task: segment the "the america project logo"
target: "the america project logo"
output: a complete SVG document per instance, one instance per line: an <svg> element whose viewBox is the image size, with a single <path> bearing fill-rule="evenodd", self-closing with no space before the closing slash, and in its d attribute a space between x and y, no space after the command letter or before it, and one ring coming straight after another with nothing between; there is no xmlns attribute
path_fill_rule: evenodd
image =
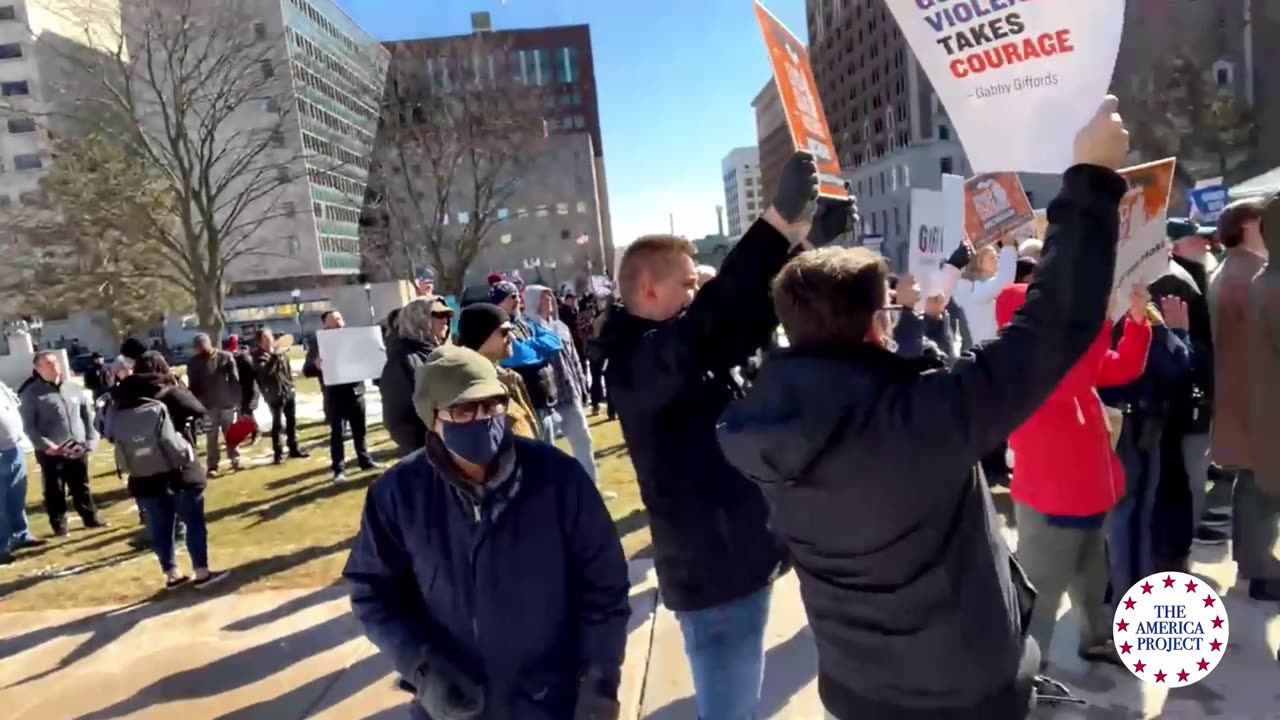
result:
<svg viewBox="0 0 1280 720"><path fill-rule="evenodd" d="M1114 641L1121 659L1133 674L1146 683L1173 688L1191 685L1207 677L1218 664L1224 655L1229 637L1228 617L1221 598L1213 588L1199 578L1182 572L1153 574L1132 587L1117 603L1113 628Z"/></svg>

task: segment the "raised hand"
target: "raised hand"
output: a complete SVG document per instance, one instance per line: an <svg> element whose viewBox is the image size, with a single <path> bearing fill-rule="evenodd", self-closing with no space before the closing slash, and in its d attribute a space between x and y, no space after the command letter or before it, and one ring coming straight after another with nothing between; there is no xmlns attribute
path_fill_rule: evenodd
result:
<svg viewBox="0 0 1280 720"><path fill-rule="evenodd" d="M1129 313L1131 320L1136 323L1144 323L1147 319L1146 310L1151 298L1150 294L1146 286L1141 283L1136 283L1132 286L1129 298L1130 302Z"/></svg>
<svg viewBox="0 0 1280 720"><path fill-rule="evenodd" d="M809 204L817 198L819 193L819 178L814 155L807 151L796 151L784 166L779 177L778 187L772 202L772 207L787 224L795 224L801 220Z"/></svg>
<svg viewBox="0 0 1280 720"><path fill-rule="evenodd" d="M816 202L816 207L807 239L810 245L816 248L824 246L854 228L860 222L856 200L852 196L847 199L839 199L824 197L819 197Z"/></svg>
<svg viewBox="0 0 1280 720"><path fill-rule="evenodd" d="M1129 134L1118 111L1119 100L1114 95L1108 95L1103 101L1096 114L1078 133L1074 142L1074 163L1079 164L1088 164L1116 170L1123 166L1130 147Z"/></svg>
<svg viewBox="0 0 1280 720"><path fill-rule="evenodd" d="M1176 296L1164 296L1160 301L1160 307L1166 326L1172 330L1189 331L1189 314L1186 302Z"/></svg>

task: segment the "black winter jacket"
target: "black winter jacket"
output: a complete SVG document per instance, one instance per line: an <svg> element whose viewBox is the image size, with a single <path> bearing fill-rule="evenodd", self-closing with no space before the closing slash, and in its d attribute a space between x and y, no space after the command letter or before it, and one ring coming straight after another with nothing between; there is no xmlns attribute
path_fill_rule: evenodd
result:
<svg viewBox="0 0 1280 720"><path fill-rule="evenodd" d="M159 374L132 374L121 379L110 391L109 412L134 408L149 400L154 400L163 403L176 432L189 443L193 442L192 424L206 415L206 409L189 389L168 376ZM153 497L184 486L193 487L203 487L206 481L205 475L198 463L193 463L181 471L166 475L141 478L130 477L127 485L132 497ZM109 416L104 423L110 440L111 420Z"/></svg>
<svg viewBox="0 0 1280 720"><path fill-rule="evenodd" d="M722 411L741 390L729 373L766 344L777 326L768 285L792 253L788 240L764 220L756 221L724 261L720 274L703 286L687 310L663 323L637 318L620 305L611 309L599 342L607 358L606 383L620 422L650 519L655 566L665 603L674 611L692 611L724 604L765 588L784 568L785 550L768 526L768 509L760 491L727 462L715 441L715 426Z"/></svg>
<svg viewBox="0 0 1280 720"><path fill-rule="evenodd" d="M1167 272L1149 286L1154 303L1158 304L1161 298L1171 296L1180 298L1188 304L1189 336L1194 361L1190 375L1182 379L1169 394L1171 404L1168 431L1178 435L1189 433L1201 434L1209 432L1212 418L1214 369L1213 338L1208 300L1208 278L1204 265L1173 255Z"/></svg>
<svg viewBox="0 0 1280 720"><path fill-rule="evenodd" d="M386 360L379 383L382 400L383 422L402 457L425 446L427 427L419 417L414 404L415 380L417 372L436 347L416 340L393 336L387 340Z"/></svg>
<svg viewBox="0 0 1280 720"><path fill-rule="evenodd" d="M792 349L767 361L750 394L724 414L718 439L733 464L762 487L773 508L774 525L792 551L807 613L819 651L819 690L825 706L836 717L861 720L1020 719L1026 717L1028 692L1024 632L1033 594L1002 539L986 485L973 470L980 458L1030 416L1098 335L1106 314L1116 255L1118 205L1127 185L1114 171L1076 166L1064 175L1064 189L1050 206L1046 251L1026 303L997 339L975 348L948 369L926 371L920 362L903 359L875 346Z"/></svg>

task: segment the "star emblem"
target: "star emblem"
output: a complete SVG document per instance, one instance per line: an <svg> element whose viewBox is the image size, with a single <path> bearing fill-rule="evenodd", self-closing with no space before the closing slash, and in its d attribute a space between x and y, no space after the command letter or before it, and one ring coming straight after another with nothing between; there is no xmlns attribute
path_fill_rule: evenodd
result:
<svg viewBox="0 0 1280 720"><path fill-rule="evenodd" d="M1188 593L1192 593L1196 592L1198 585L1193 581L1188 581L1185 586Z"/></svg>
<svg viewBox="0 0 1280 720"><path fill-rule="evenodd" d="M1220 651L1222 643L1216 639L1211 642L1211 649L1215 651Z"/></svg>
<svg viewBox="0 0 1280 720"><path fill-rule="evenodd" d="M1131 598L1124 601L1125 608L1128 610L1133 610L1136 606L1136 602Z"/></svg>
<svg viewBox="0 0 1280 720"><path fill-rule="evenodd" d="M1155 681L1159 683L1161 682L1165 682L1166 674L1161 671L1157 671L1155 675Z"/></svg>
<svg viewBox="0 0 1280 720"><path fill-rule="evenodd" d="M1128 625L1127 621L1122 619L1116 623L1117 630L1122 632L1127 631Z"/></svg>
<svg viewBox="0 0 1280 720"><path fill-rule="evenodd" d="M1199 670L1203 671L1207 671L1209 667L1209 662L1202 658L1197 664Z"/></svg>
<svg viewBox="0 0 1280 720"><path fill-rule="evenodd" d="M1131 652L1132 648L1131 644L1125 641L1120 647L1121 654L1128 654Z"/></svg>
<svg viewBox="0 0 1280 720"><path fill-rule="evenodd" d="M1153 586L1148 582L1143 582L1145 583L1141 586L1144 594L1150 594L1153 588Z"/></svg>
<svg viewBox="0 0 1280 720"><path fill-rule="evenodd" d="M1133 670L1137 673L1142 673L1145 669L1146 665L1143 662L1139 661L1135 663Z"/></svg>
<svg viewBox="0 0 1280 720"><path fill-rule="evenodd" d="M1183 670L1177 673L1179 682L1185 682L1188 680L1189 674L1187 671Z"/></svg>
<svg viewBox="0 0 1280 720"><path fill-rule="evenodd" d="M1212 622L1213 626L1213 629L1221 629L1223 626L1223 621L1220 617L1215 617Z"/></svg>
<svg viewBox="0 0 1280 720"><path fill-rule="evenodd" d="M1204 607L1207 608L1213 607L1216 601L1212 596L1207 596L1203 599Z"/></svg>
<svg viewBox="0 0 1280 720"><path fill-rule="evenodd" d="M1164 588L1172 588L1175 584L1175 580L1172 576L1168 576L1163 580Z"/></svg>

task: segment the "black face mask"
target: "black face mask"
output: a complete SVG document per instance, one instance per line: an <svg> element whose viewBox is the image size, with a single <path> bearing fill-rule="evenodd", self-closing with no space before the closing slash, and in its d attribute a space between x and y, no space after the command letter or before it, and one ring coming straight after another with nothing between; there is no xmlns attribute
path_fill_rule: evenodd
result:
<svg viewBox="0 0 1280 720"><path fill-rule="evenodd" d="M451 452L464 460L479 466L487 466L497 456L503 445L509 430L509 424L505 415L497 415L492 417L460 423L442 420L441 437L446 448Z"/></svg>

